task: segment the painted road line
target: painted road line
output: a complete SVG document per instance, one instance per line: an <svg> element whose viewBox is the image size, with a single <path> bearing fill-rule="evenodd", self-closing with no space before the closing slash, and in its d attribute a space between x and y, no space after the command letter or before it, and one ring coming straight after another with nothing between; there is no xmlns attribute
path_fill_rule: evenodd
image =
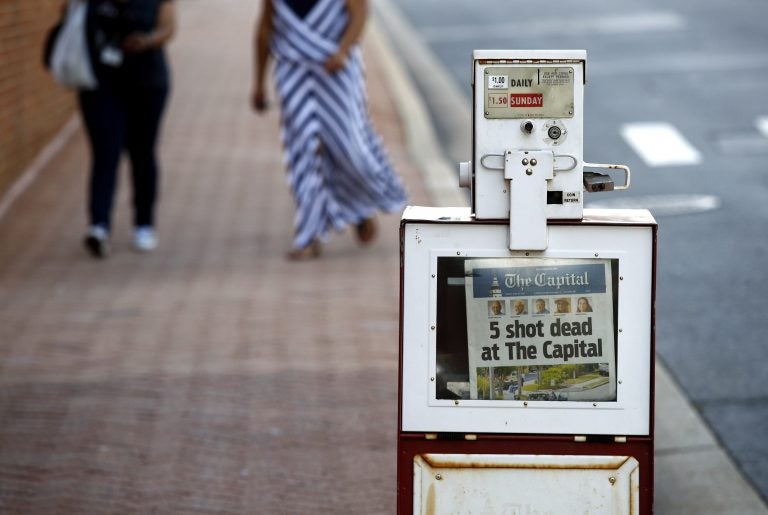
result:
<svg viewBox="0 0 768 515"><path fill-rule="evenodd" d="M671 194L669 195L654 195L631 197L620 197L595 201L590 201L585 204L585 208L610 209L649 209L654 216L672 216L704 212L719 209L721 205L721 201L719 197L713 195L695 194Z"/></svg>
<svg viewBox="0 0 768 515"><path fill-rule="evenodd" d="M693 165L701 163L701 155L683 136L675 127L667 123L652 123L634 123L622 125L621 133L626 142L637 152L647 165L652 167L671 166Z"/></svg>
<svg viewBox="0 0 768 515"><path fill-rule="evenodd" d="M755 124L758 131L764 136L768 138L768 117L760 117L756 119Z"/></svg>
<svg viewBox="0 0 768 515"><path fill-rule="evenodd" d="M511 33L517 36L539 35L543 33L552 33L567 32L571 34L605 34L642 33L653 31L682 30L685 26L685 19L676 13L667 11L648 11L622 15L587 16L575 18L555 18L491 24L466 24L433 26L421 28L420 34L423 39L432 43L442 42L475 41L486 39L508 38Z"/></svg>
<svg viewBox="0 0 768 515"><path fill-rule="evenodd" d="M726 52L674 51L657 51L651 54L633 56L632 60L625 57L614 59L590 60L588 73L590 77L610 75L614 78L617 74L624 75L641 75L646 76L650 73L662 73L676 75L695 73L722 72L762 72L768 65L768 57L765 52Z"/></svg>

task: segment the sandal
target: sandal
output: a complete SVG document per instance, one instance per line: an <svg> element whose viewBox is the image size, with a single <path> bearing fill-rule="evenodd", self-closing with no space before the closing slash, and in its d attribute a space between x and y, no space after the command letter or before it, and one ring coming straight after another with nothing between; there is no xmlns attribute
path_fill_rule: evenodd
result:
<svg viewBox="0 0 768 515"><path fill-rule="evenodd" d="M357 237L359 242L363 244L368 244L372 242L375 238L377 234L377 226L376 222L374 218L368 218L356 225L356 231Z"/></svg>
<svg viewBox="0 0 768 515"><path fill-rule="evenodd" d="M293 249L287 253L287 259L291 261L304 261L314 259L320 256L322 248L321 243L317 240L314 241L302 248Z"/></svg>

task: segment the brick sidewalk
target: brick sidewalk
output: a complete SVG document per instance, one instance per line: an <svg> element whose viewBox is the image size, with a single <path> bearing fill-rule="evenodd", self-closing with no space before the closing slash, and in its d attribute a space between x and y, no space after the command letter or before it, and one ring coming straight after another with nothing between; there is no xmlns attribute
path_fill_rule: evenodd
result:
<svg viewBox="0 0 768 515"><path fill-rule="evenodd" d="M200 0L179 4L180 32L171 46L174 87L162 139L163 193L159 216L160 249L149 256L131 252L128 183L124 175L117 209L113 256L105 261L90 260L79 244L85 225L85 190L88 150L80 130L0 221L0 513L276 513L391 514L395 505L395 452L397 404L398 214L381 218L381 238L370 248L360 248L349 231L333 238L319 261L292 264L283 258L291 240L293 204L284 179L276 110L259 119L249 111L252 27L259 6L244 0ZM419 178L407 160L402 131L377 64L376 47L366 45L372 115L415 204L428 203Z"/></svg>

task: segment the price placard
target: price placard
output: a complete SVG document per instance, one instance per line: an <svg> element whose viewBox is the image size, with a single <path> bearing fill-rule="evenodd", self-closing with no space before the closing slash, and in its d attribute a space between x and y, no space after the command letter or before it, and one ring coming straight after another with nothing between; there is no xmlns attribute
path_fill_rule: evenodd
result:
<svg viewBox="0 0 768 515"><path fill-rule="evenodd" d="M485 94L485 118L572 118L574 114L574 70L570 67L537 67L523 66L517 67L510 66L506 67L495 67L486 69Z"/></svg>

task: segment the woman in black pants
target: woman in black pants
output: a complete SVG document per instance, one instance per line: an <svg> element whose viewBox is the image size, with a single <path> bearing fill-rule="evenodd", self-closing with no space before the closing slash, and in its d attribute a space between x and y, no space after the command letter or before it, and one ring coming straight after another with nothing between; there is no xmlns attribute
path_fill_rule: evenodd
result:
<svg viewBox="0 0 768 515"><path fill-rule="evenodd" d="M80 92L80 107L91 145L92 165L89 189L89 207L90 227L85 239L85 246L94 257L106 257L109 252L112 206L116 188L118 164L123 150L127 150L131 163L134 215L134 245L137 250L150 251L157 247L154 212L158 189L158 170L156 144L161 120L169 90L169 72L163 48L173 35L175 28L175 14L172 0L89 0L88 32L93 64L98 82L98 89Z"/></svg>

